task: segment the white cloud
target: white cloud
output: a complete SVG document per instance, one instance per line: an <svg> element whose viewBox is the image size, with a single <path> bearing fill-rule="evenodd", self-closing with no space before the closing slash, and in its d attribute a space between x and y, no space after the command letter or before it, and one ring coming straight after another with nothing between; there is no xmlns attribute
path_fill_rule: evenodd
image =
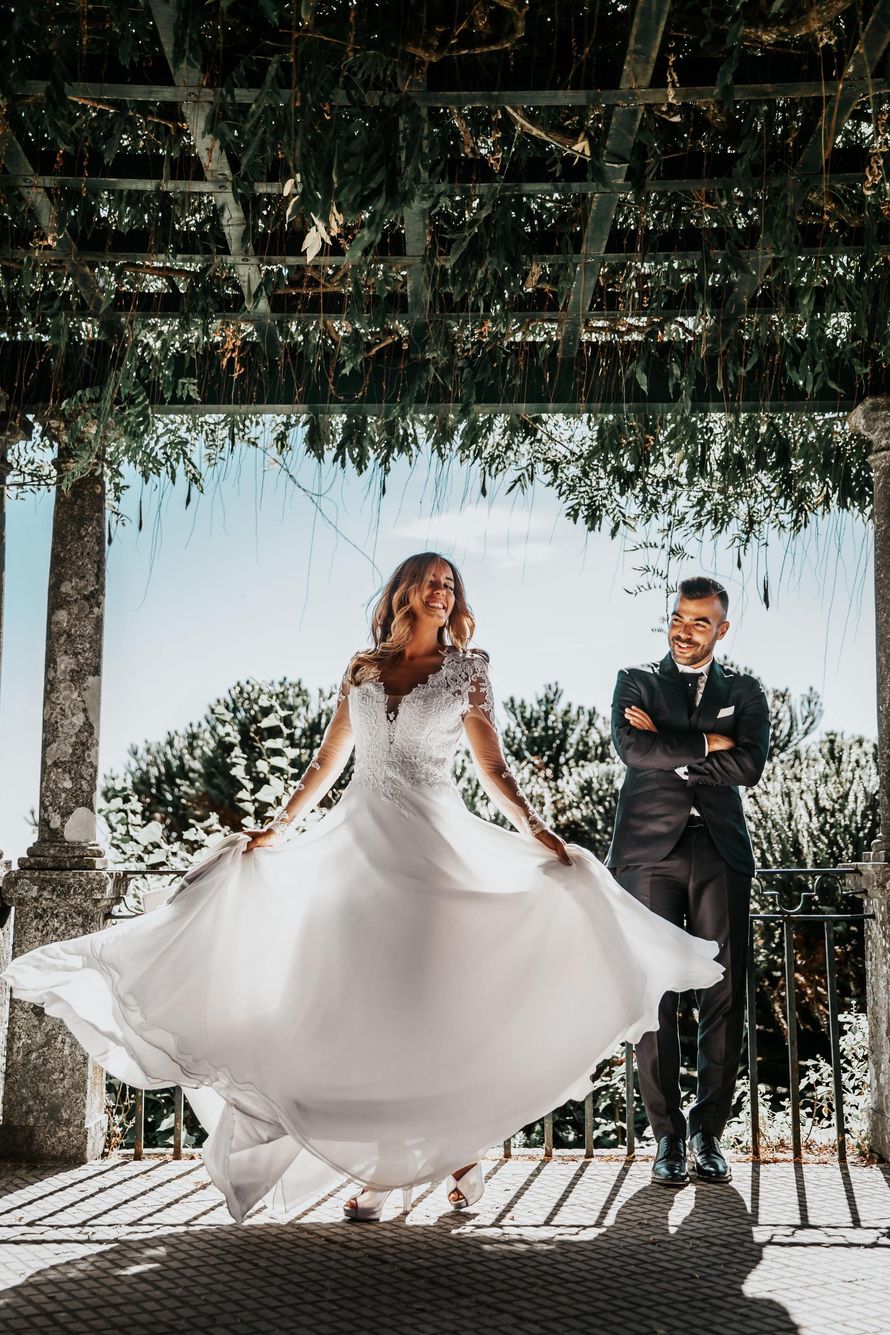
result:
<svg viewBox="0 0 890 1335"><path fill-rule="evenodd" d="M557 553L557 535L553 514L530 515L527 510L500 502L489 505L478 502L468 506L444 510L397 523L390 535L399 540L409 539L423 545L435 545L461 559L474 558L503 567L537 565L552 561Z"/></svg>

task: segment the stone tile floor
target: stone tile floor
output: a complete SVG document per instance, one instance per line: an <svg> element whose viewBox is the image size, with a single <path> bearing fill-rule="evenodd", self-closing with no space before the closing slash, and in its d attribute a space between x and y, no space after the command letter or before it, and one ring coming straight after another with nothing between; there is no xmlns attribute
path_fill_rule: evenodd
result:
<svg viewBox="0 0 890 1335"><path fill-rule="evenodd" d="M381 1225L346 1224L339 1216L347 1185L298 1211L284 1223L259 1210L244 1226L233 1225L198 1160L113 1158L70 1170L0 1164L0 1328L5 1334L129 1332L175 1335L284 1332L415 1335L515 1332L520 1335L838 1335L890 1333L890 1169L885 1167L738 1163L731 1187L690 1187L674 1192L648 1185L649 1164L559 1157L552 1161L527 1158L488 1161L486 1195L463 1215L446 1211L442 1187L422 1195L406 1218L397 1214L395 1195Z"/></svg>

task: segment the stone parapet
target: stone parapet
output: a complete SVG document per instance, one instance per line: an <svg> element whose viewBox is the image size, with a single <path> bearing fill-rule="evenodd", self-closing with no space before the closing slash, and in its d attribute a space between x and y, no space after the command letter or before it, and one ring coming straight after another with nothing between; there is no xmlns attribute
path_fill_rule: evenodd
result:
<svg viewBox="0 0 890 1335"><path fill-rule="evenodd" d="M49 903L62 917L91 915L114 902L111 886L111 876L104 868L104 858L99 868L82 869L57 866L53 869L30 867L28 859L20 859L19 869L8 872L2 883L3 899L13 907L27 905L31 909ZM62 939L57 936L48 939Z"/></svg>
<svg viewBox="0 0 890 1335"><path fill-rule="evenodd" d="M78 1163L101 1155L106 1137L104 1072L91 1060L63 1022L31 1004L12 999L9 1011L6 1091L0 1135L0 1157ZM80 936L100 928L115 898L110 875L100 870L23 870L13 871L4 879L4 894L15 907L14 955L19 955L49 942Z"/></svg>

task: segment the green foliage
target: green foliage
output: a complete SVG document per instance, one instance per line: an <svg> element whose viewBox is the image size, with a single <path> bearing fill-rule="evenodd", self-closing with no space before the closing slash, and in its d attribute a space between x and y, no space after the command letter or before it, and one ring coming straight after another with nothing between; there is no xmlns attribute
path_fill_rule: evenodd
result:
<svg viewBox="0 0 890 1335"><path fill-rule="evenodd" d="M112 1152L119 1149L132 1149L135 1142L135 1117L134 1090L111 1076L106 1076L106 1106L109 1119L106 1152ZM144 1090L144 1146L152 1148L172 1149L174 1141L174 1091L170 1089ZM185 1148L201 1146L206 1138L206 1133L186 1099L184 1106L182 1143Z"/></svg>
<svg viewBox="0 0 890 1335"><path fill-rule="evenodd" d="M766 770L760 783L747 794L747 812L759 859L763 866L837 866L861 860L878 833L877 791L878 787L877 748L873 740L828 733L811 746L797 746L777 758Z"/></svg>
<svg viewBox="0 0 890 1335"><path fill-rule="evenodd" d="M37 230L14 175L0 174L0 225L7 250L0 271L0 305L10 337L50 350L24 363L6 409L14 414L34 375L50 379L49 412L71 424L80 468L103 466L115 488L129 466L145 477L187 473L195 487L235 443L264 449L262 423L204 421L198 447L190 423L155 413L151 403L177 396L210 402L210 384L243 404L296 401L311 383L360 410L333 423L323 414L275 423L276 452L324 455L361 470L415 454L427 437L434 456L460 459L520 487L539 477L557 489L570 516L590 528L628 526L670 515L675 533L714 529L750 542L772 524L798 530L833 506L867 513L871 496L865 445L834 415L759 412L764 397L805 401L822 389L864 392L872 372L890 359L890 268L883 253L889 204L885 175L887 93L865 97L838 134L831 163L850 168L839 182L800 180L800 150L818 128L821 99L733 100L737 70L778 47L803 79L839 77L860 34L858 9L849 5L820 28L742 2L670 5L661 58L677 82L705 67L713 72L718 100L645 107L611 231L630 252L602 263L565 401L627 405L631 409L566 419L479 416L474 407L494 390L505 404L524 402L530 381L551 367L589 204L566 186L604 180L610 110L596 106L434 108L417 102L424 82L496 89L504 78L582 88L617 87L634 9L622 0L533 7L522 2L292 5L176 1L177 58L190 62L209 91L203 129L229 164L258 275L248 297L226 255L226 224L212 196L171 186L201 173L181 106L70 97L65 86L91 70L116 71L136 83L156 83L164 63L150 8L113 1L94 9L71 0L21 0L9 17L0 82L2 121L39 171L59 181L46 194L51 217ZM643 188L680 162L703 163L725 183L702 192ZM776 261L745 311L736 302L764 228ZM14 456L14 485L49 484L40 436ZM271 303L284 354L274 375L256 317L258 297ZM61 254L64 236L109 258L91 266L96 291ZM689 412L708 377L725 399L728 413L704 417ZM166 187L151 192L102 188L102 175L157 177ZM428 245L421 264L408 265L405 214ZM281 264L311 242L330 264ZM543 195L517 194L516 184L537 180L553 187ZM379 392L387 406L365 417L362 403ZM414 278L422 295L420 320L410 310ZM423 416L428 404L453 404L442 417Z"/></svg>
<svg viewBox="0 0 890 1335"><path fill-rule="evenodd" d="M864 1011L851 1011L839 1015L843 1103L848 1146L856 1153L864 1155L869 1152L868 1129L870 1096L868 1023ZM822 1055L802 1063L800 1080L802 1141L805 1153L832 1148L836 1143L834 1087L830 1062ZM761 1154L786 1153L792 1147L792 1125L789 1102L775 1091L761 1090L760 1117ZM739 1080L732 1117L726 1128L724 1142L741 1153L750 1153L750 1089L748 1079Z"/></svg>
<svg viewBox="0 0 890 1335"><path fill-rule="evenodd" d="M160 742L131 747L123 774L108 773L102 784L102 814L107 824L110 844L119 860L149 866L182 865L203 852L209 842L233 830L260 826L292 791L318 746L332 708L332 694L309 691L299 680L266 683L238 682L226 695L212 703L202 721L179 732L170 733ZM321 804L321 812L334 803L351 775L351 765Z"/></svg>
<svg viewBox="0 0 890 1335"><path fill-rule="evenodd" d="M157 742L132 747L124 772L105 776L102 795L112 848L122 858L147 856L157 865L199 852L217 834L261 823L292 789L318 745L329 715L334 694L309 690L301 681L240 682L210 706L203 720ZM875 742L829 733L814 743L808 740L822 713L818 695L811 690L795 700L787 689L768 690L773 731L771 758L761 782L743 795L760 863L766 866L836 866L860 859L877 832L877 763ZM562 688L551 682L529 701L510 697L504 701L504 745L521 785L556 831L603 857L608 846L623 768L612 751L608 719L594 707L566 703ZM485 818L505 823L477 784L468 756L456 760L456 776L466 804ZM321 808L332 806L351 774L349 767Z"/></svg>

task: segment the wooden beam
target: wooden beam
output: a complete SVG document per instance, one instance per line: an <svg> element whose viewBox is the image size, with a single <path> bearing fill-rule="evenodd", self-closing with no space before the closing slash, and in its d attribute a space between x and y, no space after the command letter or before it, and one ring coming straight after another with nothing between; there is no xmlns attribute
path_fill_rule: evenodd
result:
<svg viewBox="0 0 890 1335"><path fill-rule="evenodd" d="M788 178L789 203L788 212L791 216L798 211L807 194L806 182L823 171L827 190L831 181L828 165L838 135L862 95L857 89L867 80L882 58L890 42L890 0L878 0L847 65L845 75L832 101L825 102L818 126L801 151L796 172ZM770 227L766 225L747 272L740 277L733 300L725 307L721 346L725 347L730 342L741 318L778 256Z"/></svg>
<svg viewBox="0 0 890 1335"><path fill-rule="evenodd" d="M415 256L368 254L359 261L349 261L344 254L320 254L312 259L293 253L263 253L247 259L220 253L191 251L163 251L77 249L77 259L84 264L177 267L194 273L201 269L230 268L256 263L269 268L301 269L306 268L335 268L350 264L358 268L384 267L408 269L420 262ZM702 233L701 244L695 248L688 247L693 235L686 235L682 246L671 246L669 235L659 235L657 246L604 251L601 258L605 262L658 263L668 259L699 261L705 253L713 260L727 255L724 238L712 242L707 233ZM773 257L820 257L825 260L866 254L882 255L890 253L889 244L835 244L832 239L829 245L811 244L775 249ZM54 247L35 249L9 247L0 249L0 263L12 261L51 265L63 263L66 253ZM583 262L583 256L576 253L537 251L528 253L524 262L530 264L575 266ZM732 250L732 256L752 259L761 252L752 247L741 246ZM434 266L448 268L452 262L448 253L443 253L430 258Z"/></svg>
<svg viewBox="0 0 890 1335"><path fill-rule="evenodd" d="M234 296L227 303L195 313L186 298L169 293L121 291L109 312L121 322L147 323L160 321L169 324L204 326L218 322L228 325L261 323L265 320L297 325L329 322L338 326L359 324L363 330L382 330L397 325L409 332L414 325L436 324L475 329L485 322L501 326L563 325L567 317L563 309L538 306L531 302L494 308L469 308L465 305L441 304L418 317L409 299L379 303L373 311L356 311L350 294L314 296L298 300L272 293L273 308L268 312L245 312ZM710 311L700 313L696 303L661 309L628 308L614 292L602 293L584 316L584 329L627 325L629 330L678 322L695 329L698 338L704 330L717 330L720 317L720 292L712 293ZM765 298L748 314L786 321L822 314L826 307L831 278L828 274L814 292L788 291L781 305ZM63 309L65 321L96 324L96 311L86 307ZM21 328L20 316L0 313L0 327L13 334ZM40 329L40 313L37 309L29 322L29 328ZM683 302L683 289L675 291L674 302ZM874 298L877 304L879 285L875 285ZM50 319L61 313L55 306ZM839 315L832 305L831 317ZM889 291L885 280L881 291ZM225 302L225 293L216 299Z"/></svg>
<svg viewBox="0 0 890 1335"><path fill-rule="evenodd" d="M600 416L651 417L677 415L679 409L676 401L648 397L644 403L613 400L565 401L547 399L506 401L494 396L490 399L474 402L469 409L474 416ZM187 400L179 404L152 405L157 416L183 416L200 419L212 415L232 417L260 416L284 416L307 413L332 416L380 417L397 407L390 401L381 401L367 397L349 406L326 400L313 402L303 396L300 400L277 403L239 404L219 402L214 406L199 405ZM695 401L682 408L682 414L735 417L756 414L830 415L845 419L860 400L856 397L833 396L774 400L752 400L730 405L720 399ZM465 411L462 404L432 401L418 406L413 415L419 418L436 417Z"/></svg>
<svg viewBox="0 0 890 1335"><path fill-rule="evenodd" d="M776 179L695 176L674 178L657 178L638 183L614 180L603 183L591 180L511 181L457 181L441 183L430 188L439 194L500 197L529 196L557 197L631 195L668 192L687 193L716 190L743 193L776 190ZM10 172L10 178L30 182L46 190L67 189L83 192L119 191L179 194L209 194L225 201L233 197L230 182L224 181L101 176L69 176L34 173L30 175ZM862 185L863 171L795 172L793 178L804 194L819 182L827 186ZM282 195L283 183L276 181L255 181L250 183L250 192L256 195ZM253 260L254 254L251 248L243 256ZM236 204L242 223L244 218L241 206Z"/></svg>
<svg viewBox="0 0 890 1335"><path fill-rule="evenodd" d="M174 33L176 18L176 6L173 0L148 0L166 58L176 83L189 89L192 95L183 102L183 109L198 160L207 178L207 183L215 186L216 204L226 242L232 255L249 261L237 271L247 307L261 314L268 313L268 300L263 290L263 272L259 265L250 263L253 253L247 233L247 222L242 208L233 191L233 173L226 154L215 137L205 132L208 104L213 102L215 92L203 85L201 72L187 62L176 64L174 57ZM259 323L257 327L265 350L272 356L280 355L280 345L274 323Z"/></svg>
<svg viewBox="0 0 890 1335"><path fill-rule="evenodd" d="M562 335L560 352L563 357L570 360L576 355L581 337L582 324L600 273L602 260L618 205L618 194L613 191L598 195L591 204L581 245L581 260L565 305L566 322ZM669 0L639 0L635 12L620 82L621 88L640 88L650 83L667 19ZM643 112L641 104L616 108L612 114L604 149L604 167L609 184L624 183Z"/></svg>
<svg viewBox="0 0 890 1335"><path fill-rule="evenodd" d="M506 107L609 107L709 103L720 97L713 85L600 89L504 89L420 90L414 96L419 105L434 108ZM890 93L890 81L883 79L862 79L857 81L843 80L777 81L734 85L732 92L733 102L817 99L835 97L842 87L861 96ZM185 102L194 97L194 88L188 85L137 84L94 81L65 83L68 97L94 100L163 103ZM40 98L45 95L46 80L24 80L12 97ZM237 104L251 106L261 92L257 86L232 89L226 96ZM282 88L267 94L283 105L299 105L299 90ZM335 92L331 96L332 103L354 105L354 97ZM389 98L393 101L402 94L384 94L368 98L368 105L377 105Z"/></svg>
<svg viewBox="0 0 890 1335"><path fill-rule="evenodd" d="M407 273L407 288L409 313L412 324L412 337L416 337L421 322L426 314L429 302L429 290L425 266L429 220L429 205L423 194L404 211L403 222L406 259L410 261ZM428 178L426 167L426 112L421 112L423 123L424 155L421 181L425 185ZM404 125L402 127L402 153L406 149Z"/></svg>

